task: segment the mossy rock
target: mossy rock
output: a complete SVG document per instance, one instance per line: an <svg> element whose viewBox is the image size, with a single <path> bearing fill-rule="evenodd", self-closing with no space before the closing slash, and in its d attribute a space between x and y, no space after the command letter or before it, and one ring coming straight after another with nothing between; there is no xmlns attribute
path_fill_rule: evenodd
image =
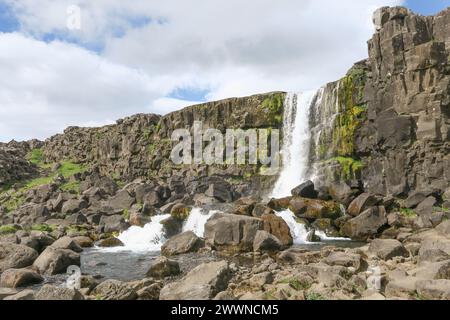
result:
<svg viewBox="0 0 450 320"><path fill-rule="evenodd" d="M123 242L117 238L113 237L111 237L106 239L100 240L97 244L97 246L105 248L120 247L124 246Z"/></svg>
<svg viewBox="0 0 450 320"><path fill-rule="evenodd" d="M176 204L171 210L171 216L176 219L179 220L183 221L187 219L189 216L192 210L192 208L180 203L181 204Z"/></svg>
<svg viewBox="0 0 450 320"><path fill-rule="evenodd" d="M14 234L16 232L22 229L19 226L10 224L11 225L4 225L0 226L0 235Z"/></svg>

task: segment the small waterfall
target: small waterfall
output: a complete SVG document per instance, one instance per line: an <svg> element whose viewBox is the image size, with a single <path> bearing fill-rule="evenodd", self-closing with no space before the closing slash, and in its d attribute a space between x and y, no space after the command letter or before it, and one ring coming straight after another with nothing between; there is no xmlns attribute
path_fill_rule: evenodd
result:
<svg viewBox="0 0 450 320"><path fill-rule="evenodd" d="M183 228L183 232L190 231L194 232L198 237L203 237L204 235L204 230L206 222L216 213L219 211L209 210L204 210L200 208L193 208L188 218L184 224Z"/></svg>
<svg viewBox="0 0 450 320"><path fill-rule="evenodd" d="M276 215L282 218L288 225L290 229L291 235L293 239L294 244L304 244L308 242L306 240L308 232L304 224L298 223L295 216L290 210L280 212L276 212Z"/></svg>

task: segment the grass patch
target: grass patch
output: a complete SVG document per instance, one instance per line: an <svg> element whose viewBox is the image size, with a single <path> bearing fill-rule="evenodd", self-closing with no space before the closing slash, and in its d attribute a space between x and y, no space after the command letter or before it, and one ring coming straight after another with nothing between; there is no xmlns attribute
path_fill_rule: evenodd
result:
<svg viewBox="0 0 450 320"><path fill-rule="evenodd" d="M281 124L283 119L283 111L284 101L285 95L281 93L277 93L267 98L262 102L262 106L263 110L267 113L271 121L275 124Z"/></svg>
<svg viewBox="0 0 450 320"><path fill-rule="evenodd" d="M440 207L437 206L433 207L433 212L437 212L450 213L450 209L445 207L443 205Z"/></svg>
<svg viewBox="0 0 450 320"><path fill-rule="evenodd" d="M411 209L405 208L401 208L400 211L401 214L407 217L416 217L417 215L415 211Z"/></svg>
<svg viewBox="0 0 450 320"><path fill-rule="evenodd" d="M64 192L75 194L79 194L80 192L80 182L78 181L70 181L60 186L60 190Z"/></svg>
<svg viewBox="0 0 450 320"><path fill-rule="evenodd" d="M311 286L311 284L307 282L303 281L293 278L287 278L282 280L278 283L283 283L288 284L294 289L298 291L303 290L309 289Z"/></svg>
<svg viewBox="0 0 450 320"><path fill-rule="evenodd" d="M19 230L16 226L12 225L2 225L4 226L0 226L0 235L12 234Z"/></svg>
<svg viewBox="0 0 450 320"><path fill-rule="evenodd" d="M306 293L305 299L308 300L312 301L315 300L326 300L324 296L318 293L312 292L307 294Z"/></svg>
<svg viewBox="0 0 450 320"><path fill-rule="evenodd" d="M40 166L44 163L43 150L41 149L34 149L28 153L26 157L27 160L32 163L38 166Z"/></svg>
<svg viewBox="0 0 450 320"><path fill-rule="evenodd" d="M53 225L41 224L34 224L33 226L32 224L31 230L34 231L48 232L52 232L56 230L57 226Z"/></svg>
<svg viewBox="0 0 450 320"><path fill-rule="evenodd" d="M123 212L122 216L125 220L129 220L130 216L129 209L124 209Z"/></svg>

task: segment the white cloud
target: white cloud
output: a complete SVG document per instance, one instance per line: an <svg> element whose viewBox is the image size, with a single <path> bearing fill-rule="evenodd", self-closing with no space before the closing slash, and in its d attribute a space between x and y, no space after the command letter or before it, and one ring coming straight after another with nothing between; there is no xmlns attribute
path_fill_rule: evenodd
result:
<svg viewBox="0 0 450 320"><path fill-rule="evenodd" d="M368 56L366 42L373 32L371 14L378 6L402 4L403 0L299 0L219 0L172 0L160 1L78 0L82 13L82 31L72 32L66 29L66 9L74 0L8 0L21 22L21 34L0 34L0 71L4 76L0 81L0 140L46 137L61 130L68 125L99 124L137 112L150 112L165 113L192 103L165 97L173 90L180 87L209 89L208 100L278 90L297 91L315 88L341 77L353 63ZM36 40L49 33L57 33L82 43L95 43L104 45L104 50L98 56L78 46L55 42L49 44ZM154 21L146 26L132 24L133 19L148 16ZM124 33L117 38L117 29Z"/></svg>

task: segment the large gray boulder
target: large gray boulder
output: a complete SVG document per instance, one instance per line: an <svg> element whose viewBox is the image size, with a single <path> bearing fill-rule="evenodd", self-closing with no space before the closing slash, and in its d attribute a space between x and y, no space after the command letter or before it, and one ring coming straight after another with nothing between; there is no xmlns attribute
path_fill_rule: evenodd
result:
<svg viewBox="0 0 450 320"><path fill-rule="evenodd" d="M160 300L208 300L213 298L218 293L226 289L229 281L231 278L231 273L227 261L220 261L218 262L214 262L202 264L193 269L184 277L179 281L168 284L160 291Z"/></svg>
<svg viewBox="0 0 450 320"><path fill-rule="evenodd" d="M44 280L39 274L31 270L25 269L8 269L2 273L0 281L0 287L14 288L23 287L28 285L40 283Z"/></svg>
<svg viewBox="0 0 450 320"><path fill-rule="evenodd" d="M407 250L402 244L402 243L397 240L391 239L374 239L370 244L369 248L369 252L373 254L379 258L383 260L388 260L398 256L406 257L410 256Z"/></svg>
<svg viewBox="0 0 450 320"><path fill-rule="evenodd" d="M78 290L61 287L50 285L44 285L35 295L35 300L84 300L83 296Z"/></svg>
<svg viewBox="0 0 450 320"><path fill-rule="evenodd" d="M348 214L352 216L357 216L362 212L372 206L376 205L378 201L375 197L368 193L363 193L353 200L350 204L347 210Z"/></svg>
<svg viewBox="0 0 450 320"><path fill-rule="evenodd" d="M219 213L213 216L205 225L205 237L206 241L210 246L219 250L234 252L248 252L253 250L253 243L257 232L263 228L263 223L262 219L245 216Z"/></svg>
<svg viewBox="0 0 450 320"><path fill-rule="evenodd" d="M180 267L178 262L177 261L169 260L168 258L164 257L158 257L152 264L149 269L147 273L147 277L150 277L158 279L162 279L170 276L174 276L180 274Z"/></svg>
<svg viewBox="0 0 450 320"><path fill-rule="evenodd" d="M54 275L66 272L67 268L72 265L80 266L80 255L72 250L64 249L60 249L51 247L47 247L35 261L34 260L33 266L42 274L50 275Z"/></svg>
<svg viewBox="0 0 450 320"><path fill-rule="evenodd" d="M38 257L38 253L33 249L27 246L10 243L0 243L0 272L3 272L8 269L15 268L24 268L30 266Z"/></svg>
<svg viewBox="0 0 450 320"><path fill-rule="evenodd" d="M121 215L117 215L107 216L103 215L100 220L99 226L103 231L105 233L121 232L129 228L130 224L126 222L123 216Z"/></svg>
<svg viewBox="0 0 450 320"><path fill-rule="evenodd" d="M135 202L135 198L131 196L127 190L119 190L116 195L111 198L108 202L108 206L114 209L122 210L126 209L130 209L131 207Z"/></svg>
<svg viewBox="0 0 450 320"><path fill-rule="evenodd" d="M60 238L54 242L51 246L52 248L59 249L68 249L79 253L83 251L83 249L71 238L66 236L61 238Z"/></svg>
<svg viewBox="0 0 450 320"><path fill-rule="evenodd" d="M131 286L126 283L116 280L106 280L100 284L93 290L92 295L96 296L102 300L133 300L137 299L137 294L135 290Z"/></svg>
<svg viewBox="0 0 450 320"><path fill-rule="evenodd" d="M259 230L256 234L253 244L253 249L255 252L276 251L280 251L283 246L282 242L276 237L266 231Z"/></svg>
<svg viewBox="0 0 450 320"><path fill-rule="evenodd" d="M343 234L353 239L358 240L366 240L370 237L376 235L381 228L387 223L386 212L384 207L380 206L378 207L372 207L368 209L355 218L351 219L344 224L341 230Z"/></svg>
<svg viewBox="0 0 450 320"><path fill-rule="evenodd" d="M200 238L196 236L194 232L190 231L182 233L171 238L165 242L161 249L161 254L165 256L172 256L191 252L195 252L199 250L204 245L204 241Z"/></svg>
<svg viewBox="0 0 450 320"><path fill-rule="evenodd" d="M312 181L308 180L295 188L291 191L292 196L295 196L308 198L313 199L317 198L318 193L315 189L314 183Z"/></svg>

